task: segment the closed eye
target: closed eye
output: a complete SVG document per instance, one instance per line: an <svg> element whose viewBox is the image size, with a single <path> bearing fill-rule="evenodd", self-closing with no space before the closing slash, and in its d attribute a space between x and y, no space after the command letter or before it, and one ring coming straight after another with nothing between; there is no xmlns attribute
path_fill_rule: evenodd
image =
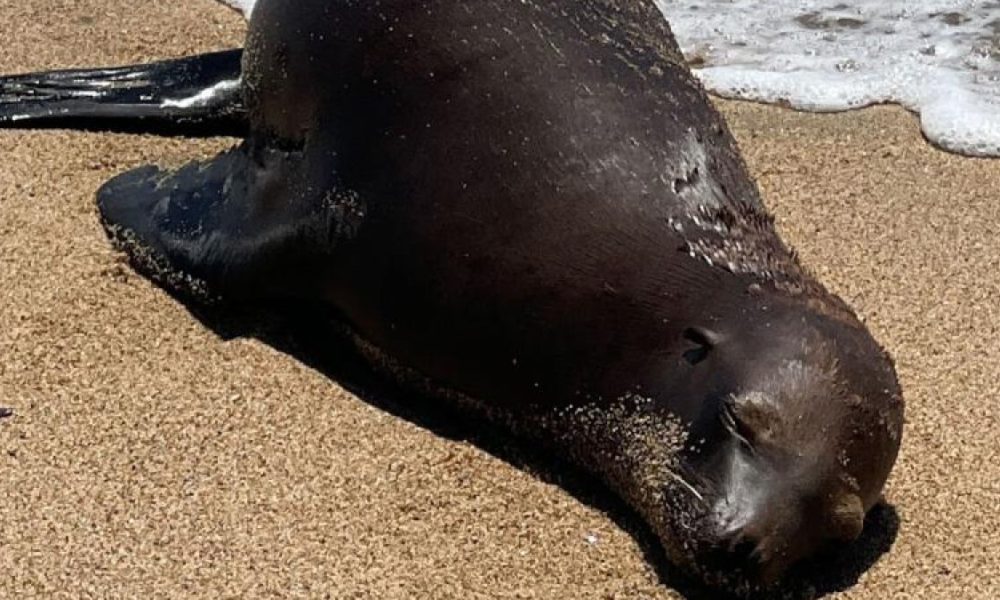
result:
<svg viewBox="0 0 1000 600"><path fill-rule="evenodd" d="M696 328L687 328L683 333L683 338L695 346L683 352L683 358L692 366L696 365L706 359L712 348L712 344L704 332Z"/></svg>
<svg viewBox="0 0 1000 600"><path fill-rule="evenodd" d="M723 402L721 414L722 423L729 432L740 444L743 448L751 453L755 452L754 436L753 431L748 428L737 416L731 400Z"/></svg>

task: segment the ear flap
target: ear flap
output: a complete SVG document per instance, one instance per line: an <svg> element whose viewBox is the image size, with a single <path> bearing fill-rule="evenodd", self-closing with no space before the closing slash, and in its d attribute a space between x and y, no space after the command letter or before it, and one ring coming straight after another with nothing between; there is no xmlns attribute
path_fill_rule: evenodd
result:
<svg viewBox="0 0 1000 600"><path fill-rule="evenodd" d="M830 507L829 524L830 534L834 539L846 542L852 541L858 538L863 530L865 514L862 502L859 496L853 493L843 492L835 497Z"/></svg>

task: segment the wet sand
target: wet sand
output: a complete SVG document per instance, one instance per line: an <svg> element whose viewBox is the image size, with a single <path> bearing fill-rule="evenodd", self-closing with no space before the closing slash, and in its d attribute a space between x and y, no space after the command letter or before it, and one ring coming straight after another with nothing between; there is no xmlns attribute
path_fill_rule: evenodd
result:
<svg viewBox="0 0 1000 600"><path fill-rule="evenodd" d="M232 140L199 141L105 134L0 131L0 405L13 407L17 415L0 423L0 598L79 597L674 598L679 594L661 579L669 571L613 502L578 477L523 463L521 451L434 432L441 419L362 400L282 346L243 336L220 335L179 303L135 274L111 251L96 217L92 194L109 176L147 161L175 164L221 150ZM995 598L1000 589L1000 161L968 159L934 150L922 140L914 117L896 108L879 108L841 115L808 115L755 105L720 102L784 235L821 279L854 306L896 358L909 410L903 450L886 496L899 520L882 526L893 547L840 594L849 598ZM0 0L0 73L126 63L240 45L243 24L237 14L205 0L142 4L142 15L126 0Z"/></svg>

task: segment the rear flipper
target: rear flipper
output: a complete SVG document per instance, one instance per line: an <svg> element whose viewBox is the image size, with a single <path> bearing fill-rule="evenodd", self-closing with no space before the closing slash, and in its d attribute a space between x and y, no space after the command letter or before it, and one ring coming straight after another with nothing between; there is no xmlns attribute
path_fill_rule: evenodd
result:
<svg viewBox="0 0 1000 600"><path fill-rule="evenodd" d="M238 49L140 65L82 70L68 70L0 77L0 128L63 128L151 133L170 135L243 135L246 129L246 120L241 88L241 49Z"/></svg>
<svg viewBox="0 0 1000 600"><path fill-rule="evenodd" d="M136 269L170 291L200 302L256 299L298 295L308 286L335 239L344 231L344 212L338 204L303 196L295 190L296 170L300 165L297 155L268 150L251 158L247 143L207 161L191 163L171 172L152 166L141 167L110 180L98 191L97 199L102 221L114 244L127 253Z"/></svg>

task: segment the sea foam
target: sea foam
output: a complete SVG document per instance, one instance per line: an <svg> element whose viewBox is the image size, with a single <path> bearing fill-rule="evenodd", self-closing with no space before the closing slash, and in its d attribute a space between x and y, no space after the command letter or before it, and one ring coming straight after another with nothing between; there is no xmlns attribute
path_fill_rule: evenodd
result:
<svg viewBox="0 0 1000 600"><path fill-rule="evenodd" d="M842 111L880 103L897 103L919 114L923 132L932 143L951 151L974 156L1000 156L1000 0L656 0L696 73L709 90L721 96L779 104L807 111ZM256 0L221 0L249 16Z"/></svg>
<svg viewBox="0 0 1000 600"><path fill-rule="evenodd" d="M925 137L944 149L973 156L1000 156L1000 0L657 0L692 67L709 90L722 96L780 104L807 111L842 111L880 103L897 103L919 114Z"/></svg>
<svg viewBox="0 0 1000 600"><path fill-rule="evenodd" d="M241 12L245 17L249 18L250 16L256 0L219 0L223 3Z"/></svg>

